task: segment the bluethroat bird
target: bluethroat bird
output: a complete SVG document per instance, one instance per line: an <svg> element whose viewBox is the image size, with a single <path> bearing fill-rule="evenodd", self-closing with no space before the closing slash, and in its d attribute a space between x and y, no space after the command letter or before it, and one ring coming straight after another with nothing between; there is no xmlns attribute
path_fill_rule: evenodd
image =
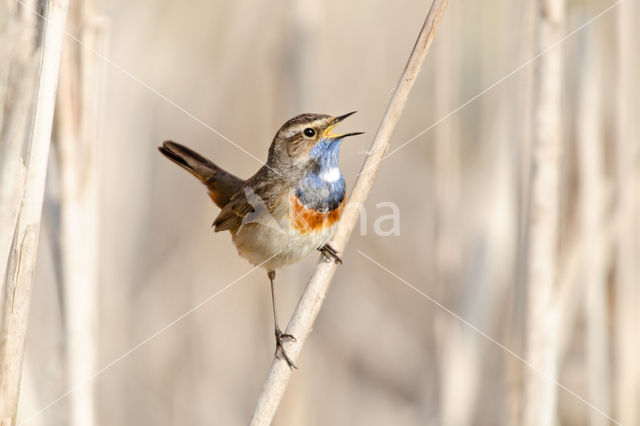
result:
<svg viewBox="0 0 640 426"><path fill-rule="evenodd" d="M338 164L340 146L344 138L362 133L333 134L333 130L336 125L356 112L352 112L337 117L321 114L301 114L287 121L277 132L269 149L267 162L252 176L245 180L238 178L192 150L175 142L165 141L159 149L161 153L193 175L205 185L212 200L221 210L212 225L215 231L229 231L239 254L254 265L260 265L266 269L270 282L276 341L276 357L282 355L290 367L296 368L283 347L283 339L295 340L294 336L281 332L277 319L274 284L277 269L296 262L317 248L327 259L342 264L339 254L328 243L344 208L346 188L345 181Z"/></svg>

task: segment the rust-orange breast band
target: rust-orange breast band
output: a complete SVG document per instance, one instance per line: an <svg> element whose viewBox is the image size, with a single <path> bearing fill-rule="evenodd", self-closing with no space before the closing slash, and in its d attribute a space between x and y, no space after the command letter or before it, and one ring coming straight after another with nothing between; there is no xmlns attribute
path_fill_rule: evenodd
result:
<svg viewBox="0 0 640 426"><path fill-rule="evenodd" d="M289 213L291 220L291 226L296 230L302 233L308 233L317 232L333 225L338 221L345 206L345 199L336 209L326 212L320 212L304 206L296 196L291 194L289 198Z"/></svg>

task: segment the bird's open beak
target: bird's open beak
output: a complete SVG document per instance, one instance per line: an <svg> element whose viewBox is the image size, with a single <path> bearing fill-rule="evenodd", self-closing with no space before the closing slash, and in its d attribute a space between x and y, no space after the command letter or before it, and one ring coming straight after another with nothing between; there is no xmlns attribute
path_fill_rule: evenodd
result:
<svg viewBox="0 0 640 426"><path fill-rule="evenodd" d="M357 112L358 111L353 111L351 112L334 118L333 125L334 125L340 122L349 117Z"/></svg>
<svg viewBox="0 0 640 426"><path fill-rule="evenodd" d="M354 111L334 118L332 124L325 129L323 133L322 137L328 139L340 139L351 136L359 135L365 132L355 132L344 134L333 134L333 128L339 123L350 116L356 113L358 111Z"/></svg>

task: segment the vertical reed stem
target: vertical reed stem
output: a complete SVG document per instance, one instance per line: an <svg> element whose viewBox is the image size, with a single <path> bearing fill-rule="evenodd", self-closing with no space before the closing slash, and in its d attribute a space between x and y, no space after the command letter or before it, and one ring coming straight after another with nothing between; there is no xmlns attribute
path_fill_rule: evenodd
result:
<svg viewBox="0 0 640 426"><path fill-rule="evenodd" d="M556 424L557 408L557 387L549 378L557 378L557 335L558 313L551 308L555 293L558 229L560 170L562 150L562 66L563 58L561 49L553 49L538 59L534 84L533 128L531 178L531 198L529 207L528 228L529 232L527 274L527 346L525 359L546 373L547 378L532 370L527 370L525 378L525 397L524 426L550 426ZM560 39L564 13L564 0L539 0L536 34L537 49L541 50Z"/></svg>
<svg viewBox="0 0 640 426"><path fill-rule="evenodd" d="M47 5L47 17L43 34L42 57L28 158L25 190L6 270L5 292L0 329L0 426L6 426L15 424L24 351L25 338L31 297L31 290L36 258L45 183L52 128L64 30L68 5L68 0L48 0Z"/></svg>

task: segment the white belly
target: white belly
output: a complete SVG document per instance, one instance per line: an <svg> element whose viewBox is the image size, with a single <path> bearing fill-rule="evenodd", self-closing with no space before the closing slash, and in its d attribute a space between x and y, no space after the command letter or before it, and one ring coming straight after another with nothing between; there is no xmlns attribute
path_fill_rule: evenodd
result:
<svg viewBox="0 0 640 426"><path fill-rule="evenodd" d="M320 227L311 231L301 232L294 227L290 219L292 212L288 203L283 201L281 210L272 214L267 213L259 214L255 217L251 218L238 229L231 231L231 235L238 250L238 254L246 259L254 265L260 265L269 271L297 262L308 254L324 245L333 235L337 223ZM281 220L275 220L277 216Z"/></svg>
<svg viewBox="0 0 640 426"><path fill-rule="evenodd" d="M332 237L336 225L324 228L317 232L302 234L296 231L292 231L259 223L249 223L232 232L232 238L240 256L245 258L254 265L261 265L268 270L275 270L283 266L297 262L306 255L324 245Z"/></svg>
<svg viewBox="0 0 640 426"><path fill-rule="evenodd" d="M326 219L319 221L304 222L305 218L309 220L317 217L304 217L310 213L296 201L292 194L283 194L283 199L276 211L269 213L266 208L256 208L255 212L246 217L245 223L236 230L231 231L233 241L238 251L239 255L247 259L253 265L260 265L269 271L294 263L313 251L321 247L333 236L342 207L330 220Z"/></svg>

